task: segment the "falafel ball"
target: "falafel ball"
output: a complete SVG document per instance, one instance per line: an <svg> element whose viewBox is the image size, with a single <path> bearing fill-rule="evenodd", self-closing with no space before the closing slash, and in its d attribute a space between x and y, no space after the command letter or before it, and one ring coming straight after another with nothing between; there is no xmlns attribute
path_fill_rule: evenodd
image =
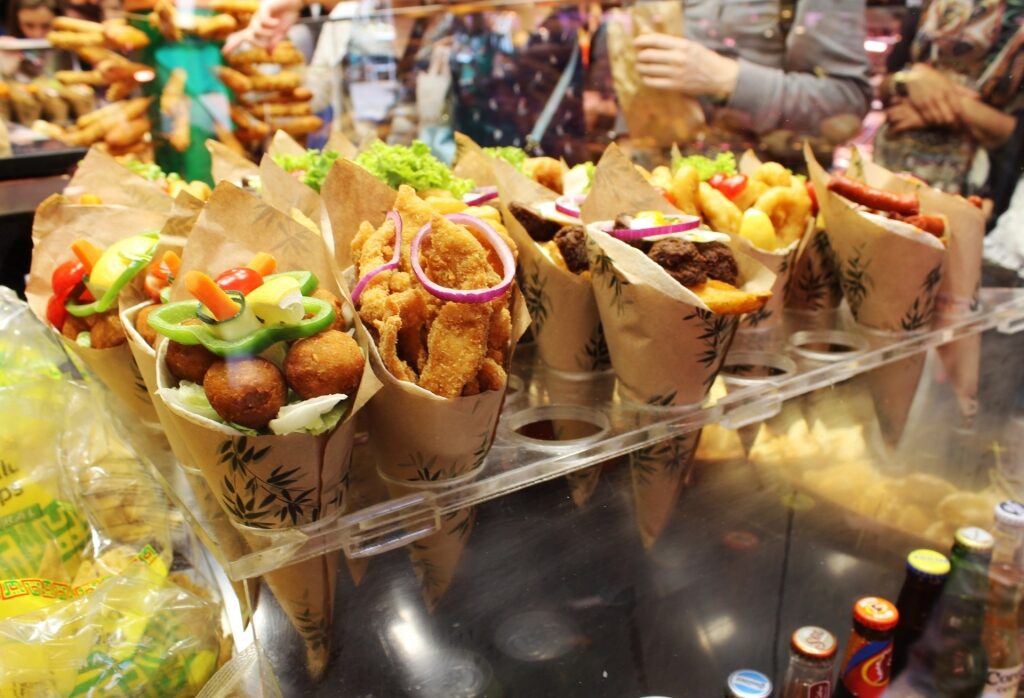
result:
<svg viewBox="0 0 1024 698"><path fill-rule="evenodd" d="M84 319L74 316L68 314L61 329L61 333L70 340L75 341L80 333L89 331L89 328Z"/></svg>
<svg viewBox="0 0 1024 698"><path fill-rule="evenodd" d="M709 242L707 243L698 243L697 248L700 254L704 259L704 268L709 277L733 285L737 284L739 273L735 258L729 246L720 242Z"/></svg>
<svg viewBox="0 0 1024 698"><path fill-rule="evenodd" d="M124 344L127 340L123 326L116 310L94 315L95 320L90 327L91 347L98 349L112 348Z"/></svg>
<svg viewBox="0 0 1024 698"><path fill-rule="evenodd" d="M289 386L303 399L332 394L352 395L358 390L364 367L365 359L355 340L347 333L329 329L314 336L296 341L289 350L284 363L284 372Z"/></svg>
<svg viewBox="0 0 1024 698"><path fill-rule="evenodd" d="M148 323L148 315L159 306L155 304L151 304L141 309L136 316L135 321L135 328L139 334L148 345L154 348L159 335Z"/></svg>
<svg viewBox="0 0 1024 698"><path fill-rule="evenodd" d="M676 238L664 238L654 242L647 255L655 262L661 266L677 281L684 286L695 286L703 283L708 279L704 267L704 260L696 246L691 242Z"/></svg>
<svg viewBox="0 0 1024 698"><path fill-rule="evenodd" d="M215 361L206 372L203 382L205 393L213 409L226 421L254 429L264 429L270 421L276 417L280 409L287 402L287 388L280 370L271 362L259 357Z"/></svg>
<svg viewBox="0 0 1024 698"><path fill-rule="evenodd" d="M165 357L167 366L172 375L179 380L186 380L196 383L203 383L205 375L209 368L220 359L201 345L184 345L169 339Z"/></svg>
<svg viewBox="0 0 1024 698"><path fill-rule="evenodd" d="M322 288L317 288L310 296L329 303L333 306L335 313L335 319L330 328L336 330L344 332L347 328L343 314L341 300L332 293Z"/></svg>

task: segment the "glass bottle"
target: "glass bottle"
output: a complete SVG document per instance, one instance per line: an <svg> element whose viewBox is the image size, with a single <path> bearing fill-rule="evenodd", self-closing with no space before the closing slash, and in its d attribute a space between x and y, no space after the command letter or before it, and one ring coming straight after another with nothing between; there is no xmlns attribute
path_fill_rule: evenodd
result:
<svg viewBox="0 0 1024 698"><path fill-rule="evenodd" d="M836 638L827 630L814 626L805 626L796 630L791 637L791 650L789 663L783 684L782 698L829 698L832 693L832 683L834 663L837 650Z"/></svg>
<svg viewBox="0 0 1024 698"><path fill-rule="evenodd" d="M1021 677L1022 663L1017 614L1021 593L1021 575L1013 564L1005 563L992 564L989 572L990 592L982 640L988 660L987 678L982 698L1011 698L1017 695Z"/></svg>
<svg viewBox="0 0 1024 698"><path fill-rule="evenodd" d="M899 613L899 620L894 636L891 680L895 680L907 666L909 652L914 643L918 641L924 632L935 605L941 594L943 586L950 569L950 563L947 557L939 552L927 549L916 549L907 556L905 580L898 596L896 605Z"/></svg>
<svg viewBox="0 0 1024 698"><path fill-rule="evenodd" d="M1002 564L1010 564L1020 569L1024 566L1024 520L1024 504L1011 500L998 503L994 510L995 527L993 533L994 543L991 561L993 565Z"/></svg>
<svg viewBox="0 0 1024 698"><path fill-rule="evenodd" d="M865 597L855 602L853 614L853 628L851 632L834 694L835 698L880 698L885 692L889 679L893 634L899 618L897 609L890 601L877 597Z"/></svg>
<svg viewBox="0 0 1024 698"><path fill-rule="evenodd" d="M769 698L772 694L772 683L767 676L755 670L744 669L733 672L727 679L725 690L725 698Z"/></svg>

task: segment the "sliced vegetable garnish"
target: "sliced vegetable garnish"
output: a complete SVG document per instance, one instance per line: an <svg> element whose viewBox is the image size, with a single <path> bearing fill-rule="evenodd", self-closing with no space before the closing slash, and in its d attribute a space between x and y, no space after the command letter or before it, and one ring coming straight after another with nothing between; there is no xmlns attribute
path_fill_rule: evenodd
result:
<svg viewBox="0 0 1024 698"><path fill-rule="evenodd" d="M221 288L225 290L234 290L247 294L259 287L264 283L264 279L260 273L248 267L236 267L222 272L216 279L216 284Z"/></svg>
<svg viewBox="0 0 1024 698"><path fill-rule="evenodd" d="M418 231L412 242L411 249L411 263L414 273L426 290L436 297L451 301L469 303L481 303L496 299L508 291L514 279L515 267L515 260L513 252L497 232L484 220L464 214L448 214L443 217L454 223L477 230L487 238L502 263L503 275L501 282L497 286L490 288L465 290L448 288L435 283L427 276L422 267L420 257L422 243L433 229L429 222Z"/></svg>
<svg viewBox="0 0 1024 698"><path fill-rule="evenodd" d="M398 267L401 255L403 226L402 219L396 210L389 210L386 216L386 220L391 220L395 228L395 235L393 244L394 250L391 260L365 274L357 283L352 292L352 299L353 303L358 303L361 294L375 276L386 270L392 270Z"/></svg>
<svg viewBox="0 0 1024 698"><path fill-rule="evenodd" d="M212 317L211 322L225 321L238 316L244 307L244 303L240 303L231 295L206 274L196 270L190 270L184 277L185 286L189 293L201 303Z"/></svg>
<svg viewBox="0 0 1024 698"><path fill-rule="evenodd" d="M77 259L81 262L85 269L86 273L90 271L102 255L102 251L97 247L87 240L83 239L75 240L71 245L71 249Z"/></svg>
<svg viewBox="0 0 1024 698"><path fill-rule="evenodd" d="M259 252L245 266L265 277L275 271L277 263L273 255L265 252Z"/></svg>
<svg viewBox="0 0 1024 698"><path fill-rule="evenodd" d="M146 233L124 240L109 248L96 261L86 281L100 297L92 302L81 305L71 300L67 302L66 307L69 314L78 317L85 317L98 313L106 312L114 305L121 290L140 272L150 263L158 242L158 233ZM112 276L119 269L117 276Z"/></svg>
<svg viewBox="0 0 1024 698"><path fill-rule="evenodd" d="M463 196L463 202L468 206L479 206L498 197L497 186L485 186L483 187L478 187Z"/></svg>
<svg viewBox="0 0 1024 698"><path fill-rule="evenodd" d="M198 317L199 305L194 301L181 301L160 306L147 316L148 324L159 333L180 344L191 345L201 344L213 353L226 358L258 355L277 342L290 341L314 335L332 326L336 315L331 303L312 297L303 297L302 301L305 313L310 316L293 325L279 325L261 328L236 338L226 339L216 335L216 325L198 324L182 325L185 321Z"/></svg>
<svg viewBox="0 0 1024 698"><path fill-rule="evenodd" d="M693 216L666 216L667 223L662 225L656 225L644 227L633 227L626 229L607 229L604 231L620 240L633 240L689 231L699 227L701 218Z"/></svg>
<svg viewBox="0 0 1024 698"><path fill-rule="evenodd" d="M264 276L264 283L268 282L277 277L286 276L296 279L299 283L300 290L303 296L312 294L318 287L318 278L312 272L306 271L288 271Z"/></svg>
<svg viewBox="0 0 1024 698"><path fill-rule="evenodd" d="M555 207L558 212L576 219L580 218L580 208L587 195L581 194L572 195L562 196L555 200Z"/></svg>

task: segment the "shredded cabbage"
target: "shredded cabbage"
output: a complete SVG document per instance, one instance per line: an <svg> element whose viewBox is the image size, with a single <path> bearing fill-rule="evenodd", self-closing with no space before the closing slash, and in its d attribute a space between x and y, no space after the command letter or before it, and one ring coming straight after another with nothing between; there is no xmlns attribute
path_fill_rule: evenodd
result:
<svg viewBox="0 0 1024 698"><path fill-rule="evenodd" d="M279 411L277 418L269 422L269 429L275 434L281 435L298 432L305 432L316 435L326 432L335 427L348 409L347 395L342 394L332 394L309 399L282 407Z"/></svg>

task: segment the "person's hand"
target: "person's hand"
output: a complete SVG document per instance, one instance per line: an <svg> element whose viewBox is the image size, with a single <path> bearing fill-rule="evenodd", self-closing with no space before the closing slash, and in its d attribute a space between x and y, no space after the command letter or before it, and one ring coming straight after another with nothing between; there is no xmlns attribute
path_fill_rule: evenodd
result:
<svg viewBox="0 0 1024 698"><path fill-rule="evenodd" d="M911 104L920 114L928 125L938 125L949 126L958 122L959 101L963 98L977 98L977 93L964 86L957 84L940 72L923 63L915 63L906 74L905 81L907 89L907 96Z"/></svg>
<svg viewBox="0 0 1024 698"><path fill-rule="evenodd" d="M922 128L929 125L919 111L907 100L899 100L892 105L886 112L886 116L887 122L892 133L899 133L905 131Z"/></svg>
<svg viewBox="0 0 1024 698"><path fill-rule="evenodd" d="M639 36L633 41L637 52L637 69L645 86L658 89L674 90L690 96L712 96L722 98L730 96L735 88L739 70L738 62L721 55L692 40L663 34L652 33Z"/></svg>
<svg viewBox="0 0 1024 698"><path fill-rule="evenodd" d="M247 27L230 35L225 42L222 52L227 56L246 42L271 50L285 38L288 31L296 22L302 7L302 0L263 0Z"/></svg>
<svg viewBox="0 0 1024 698"><path fill-rule="evenodd" d="M453 37L446 37L434 42L432 47L429 65L427 71L428 74L437 75L444 75L450 73L450 59L453 42Z"/></svg>

